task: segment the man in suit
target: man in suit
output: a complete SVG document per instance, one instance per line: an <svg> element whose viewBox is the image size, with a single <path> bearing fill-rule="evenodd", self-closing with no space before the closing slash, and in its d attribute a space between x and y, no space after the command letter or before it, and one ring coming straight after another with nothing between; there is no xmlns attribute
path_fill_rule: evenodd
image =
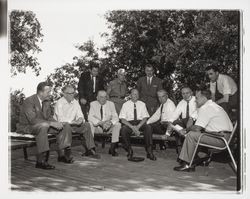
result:
<svg viewBox="0 0 250 199"><path fill-rule="evenodd" d="M197 119L194 125L186 129L187 134L184 134L185 138L179 157L180 160L182 161L181 166L174 167L174 170L179 171L193 171L195 167L189 167L189 164L193 155L197 142L201 133L206 132L211 132L216 133L225 137L225 139L229 139L230 135L232 131L233 127L232 123L227 114L222 107L217 104L211 100L211 90L201 90L196 93L196 97L197 107L199 108L198 113ZM200 141L203 143L220 147L224 146L224 142L220 139L209 136L203 136Z"/></svg>
<svg viewBox="0 0 250 199"><path fill-rule="evenodd" d="M161 90L162 88L162 80L154 75L154 69L152 65L146 65L145 70L146 76L139 78L139 80L137 82L137 88L139 92L140 96L140 100L144 102L146 105L149 115L152 116L153 114L157 109L159 105L159 103L157 97L157 91Z"/></svg>
<svg viewBox="0 0 250 199"><path fill-rule="evenodd" d="M100 90L99 92L98 90L97 100L90 103L90 110L89 112L88 119L90 123L93 135L94 137L94 133L105 133L112 134L111 145L109 152L112 156L118 156L118 153L115 151L117 143L118 144L121 125L119 122L119 119L117 113L115 109L115 106L113 102L107 100L107 95L106 91L102 90Z"/></svg>
<svg viewBox="0 0 250 199"><path fill-rule="evenodd" d="M83 136L83 140L82 144L85 149L85 155L90 157L93 158L99 159L100 157L95 151L95 145L92 133L91 132L91 128L89 123L85 122L81 108L77 100L74 99L75 94L75 90L74 86L70 85L66 85L62 90L63 94L63 98L62 96L56 103L55 106L54 116L55 120L64 124L68 124L70 126L71 130L81 134Z"/></svg>
<svg viewBox="0 0 250 199"><path fill-rule="evenodd" d="M121 135L123 139L125 149L128 151L127 158L128 156L128 160L133 160L133 152L130 141L130 135L134 134L135 135L139 136L142 130L142 132L144 137L146 153L147 153L147 158L154 161L156 160L156 158L153 153L152 144L152 130L150 126L151 125L146 124L147 119L149 116L145 103L139 100L139 93L137 89L133 89L131 92L131 100L128 101L123 104L119 117L120 118L123 125L121 129Z"/></svg>
<svg viewBox="0 0 250 199"><path fill-rule="evenodd" d="M47 169L52 169L56 168L52 165L48 164L49 154L49 150L48 133L52 134L56 134L56 136L58 147L58 162L72 163L72 157L70 157L70 150L72 138L70 127L68 124L64 124L56 121L53 117L49 100L51 88L47 82L40 82L37 87L37 93L27 98L24 102L21 108L19 121L19 125L17 127L17 132L30 134L30 133L35 135L36 142L37 148L37 157L36 168Z"/></svg>
<svg viewBox="0 0 250 199"><path fill-rule="evenodd" d="M96 100L96 96L98 91L104 89L104 84L101 77L99 77L99 65L95 63L92 62L90 65L90 72L86 72L81 74L81 76L79 80L78 87L79 98L79 102L81 106L84 117L87 122L88 118L87 114L89 110L89 105L92 101Z"/></svg>
<svg viewBox="0 0 250 199"><path fill-rule="evenodd" d="M217 66L211 65L206 68L206 72L210 80L210 90L212 93L212 98L218 105L222 106L227 113L230 114L232 108L237 108L238 96L238 89L236 84L234 80L229 76L224 74L220 74Z"/></svg>

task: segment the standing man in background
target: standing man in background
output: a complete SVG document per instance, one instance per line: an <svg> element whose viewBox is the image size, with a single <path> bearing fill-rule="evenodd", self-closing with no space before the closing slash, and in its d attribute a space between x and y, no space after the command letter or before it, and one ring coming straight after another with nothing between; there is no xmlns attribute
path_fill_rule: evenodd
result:
<svg viewBox="0 0 250 199"><path fill-rule="evenodd" d="M96 100L96 96L98 91L104 89L104 85L103 80L98 74L99 74L99 65L96 63L92 63L94 62L90 63L90 72L86 72L81 74L78 85L79 101L84 117L87 122L88 118L87 114L89 110L89 105L92 101Z"/></svg>
<svg viewBox="0 0 250 199"><path fill-rule="evenodd" d="M157 109L159 105L158 99L157 96L157 91L162 90L162 81L161 79L154 76L154 69L152 65L146 65L145 70L146 76L139 78L139 80L137 82L137 88L139 92L140 98L140 100L144 102L146 105L149 115L152 116L153 114Z"/></svg>
<svg viewBox="0 0 250 199"><path fill-rule="evenodd" d="M237 101L238 94L237 90L238 92L237 86L234 80L229 76L224 74L220 74L217 66L208 66L206 69L207 74L210 80L210 90L212 94L212 100L222 107L229 115L230 113L232 108L237 108L237 104L238 100Z"/></svg>
<svg viewBox="0 0 250 199"><path fill-rule="evenodd" d="M125 102L125 98L128 92L127 86L125 81L125 77L126 73L124 68L123 70L122 68L117 71L117 78L110 82L107 88L107 93L109 96L110 101L114 102L117 114L119 115L121 109L124 102Z"/></svg>

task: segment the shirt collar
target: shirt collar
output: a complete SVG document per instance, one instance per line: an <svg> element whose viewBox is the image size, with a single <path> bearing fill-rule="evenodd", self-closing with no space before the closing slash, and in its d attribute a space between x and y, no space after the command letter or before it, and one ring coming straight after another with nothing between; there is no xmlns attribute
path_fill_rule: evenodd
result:
<svg viewBox="0 0 250 199"><path fill-rule="evenodd" d="M73 104L74 103L74 99L70 102L67 101L65 97L63 97L64 103L67 104Z"/></svg>
<svg viewBox="0 0 250 199"><path fill-rule="evenodd" d="M42 103L43 101L39 98L38 94L37 97L42 108Z"/></svg>

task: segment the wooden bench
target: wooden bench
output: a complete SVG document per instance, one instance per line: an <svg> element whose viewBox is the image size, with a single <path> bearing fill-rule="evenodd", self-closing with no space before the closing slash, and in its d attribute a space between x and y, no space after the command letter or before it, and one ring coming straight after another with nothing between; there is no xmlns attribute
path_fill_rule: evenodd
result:
<svg viewBox="0 0 250 199"><path fill-rule="evenodd" d="M23 134L12 132L10 132L9 135L9 139L11 144L10 147L11 150L22 149L23 149L24 159L27 160L28 158L27 148L31 147L36 146L36 143L35 136L30 134ZM56 136L52 134L49 134L48 137L49 144L51 145L51 144L56 142ZM76 133L73 133L72 136L73 139L81 139L81 138L80 134Z"/></svg>

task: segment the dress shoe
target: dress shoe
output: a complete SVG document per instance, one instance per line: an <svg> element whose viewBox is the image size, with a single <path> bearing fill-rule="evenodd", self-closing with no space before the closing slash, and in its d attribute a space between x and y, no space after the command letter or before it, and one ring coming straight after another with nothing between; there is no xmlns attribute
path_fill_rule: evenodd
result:
<svg viewBox="0 0 250 199"><path fill-rule="evenodd" d="M147 156L147 158L151 160L156 161L157 158L155 157L153 153L148 153Z"/></svg>
<svg viewBox="0 0 250 199"><path fill-rule="evenodd" d="M109 151L109 155L110 154L113 156L118 156L118 154L115 150L114 148L113 151L110 147Z"/></svg>
<svg viewBox="0 0 250 199"><path fill-rule="evenodd" d="M38 168L47 170L51 170L55 169L55 166L51 165L46 162L40 162L42 163L38 162L37 162L35 167Z"/></svg>
<svg viewBox="0 0 250 199"><path fill-rule="evenodd" d="M183 165L176 167L174 167L174 170L177 171L183 171L188 172L195 171L195 167L190 167L186 164L183 164Z"/></svg>
<svg viewBox="0 0 250 199"><path fill-rule="evenodd" d="M67 158L65 156L62 156L58 157L58 162L63 162L68 164L72 164L74 162L73 157Z"/></svg>
<svg viewBox="0 0 250 199"><path fill-rule="evenodd" d="M100 155L96 153L93 149L91 149L87 151L86 150L85 154L81 155L84 156L84 155L94 159L99 159L102 157Z"/></svg>

